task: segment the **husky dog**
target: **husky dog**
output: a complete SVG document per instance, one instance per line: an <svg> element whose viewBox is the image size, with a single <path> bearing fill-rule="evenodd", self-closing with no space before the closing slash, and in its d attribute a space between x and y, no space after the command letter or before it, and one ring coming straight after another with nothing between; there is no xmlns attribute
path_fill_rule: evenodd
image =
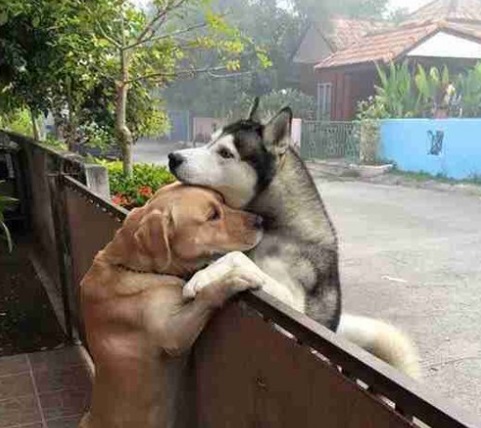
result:
<svg viewBox="0 0 481 428"><path fill-rule="evenodd" d="M244 208L262 216L264 220L264 239L248 255L274 282L264 287L265 291L315 320L326 327L341 334L362 347L409 374L416 376L418 371L416 351L408 339L397 330L387 324L367 318L341 314L341 294L338 263L338 245L336 233L322 200L306 166L290 144L292 112L289 106L283 109L264 125L257 118L258 98L257 97L247 119L238 121L221 129L213 135L210 143L202 147L177 151L169 154L169 169L181 181L188 184L205 186L216 190L223 195L228 205L237 208Z"/></svg>

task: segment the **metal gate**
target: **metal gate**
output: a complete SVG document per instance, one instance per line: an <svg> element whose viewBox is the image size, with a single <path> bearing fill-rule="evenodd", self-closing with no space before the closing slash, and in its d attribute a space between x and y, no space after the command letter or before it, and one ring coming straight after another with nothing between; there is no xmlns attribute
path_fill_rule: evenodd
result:
<svg viewBox="0 0 481 428"><path fill-rule="evenodd" d="M359 161L360 154L361 122L344 122L322 121L303 121L301 143L301 154L304 159L343 159L355 162Z"/></svg>

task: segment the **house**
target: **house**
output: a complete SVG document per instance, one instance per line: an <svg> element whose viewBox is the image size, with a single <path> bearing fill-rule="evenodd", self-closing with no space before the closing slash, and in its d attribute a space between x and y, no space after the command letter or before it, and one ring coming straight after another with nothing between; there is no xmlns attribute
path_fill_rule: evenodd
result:
<svg viewBox="0 0 481 428"><path fill-rule="evenodd" d="M318 72L315 70L315 66L323 60L333 54L346 48L359 40L370 31L386 27L386 23L375 22L377 21L355 19L339 16L335 16L326 24L317 22L310 25L301 41L299 46L293 57L293 62L297 65L299 86L300 90L323 102L318 102L317 117L319 118L325 116L326 112L330 112L331 86L329 83L319 82Z"/></svg>
<svg viewBox="0 0 481 428"><path fill-rule="evenodd" d="M320 116L339 121L352 120L355 116L358 102L374 94L374 86L378 79L376 65L407 60L413 65L420 64L427 67L447 65L452 72L457 73L481 59L481 0L434 0L410 15L397 26L374 29L352 39L352 42L324 57L314 68L315 86L313 91L312 82L306 79L304 86L305 91L317 97Z"/></svg>

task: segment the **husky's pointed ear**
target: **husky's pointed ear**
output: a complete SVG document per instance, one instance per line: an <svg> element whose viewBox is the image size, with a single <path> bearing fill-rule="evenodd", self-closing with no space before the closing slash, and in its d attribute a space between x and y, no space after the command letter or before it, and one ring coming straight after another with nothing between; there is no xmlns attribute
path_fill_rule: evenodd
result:
<svg viewBox="0 0 481 428"><path fill-rule="evenodd" d="M255 98L249 112L248 119L254 121L258 121L258 110L260 99L259 97L255 97Z"/></svg>
<svg viewBox="0 0 481 428"><path fill-rule="evenodd" d="M289 146L291 134L291 126L293 115L292 111L289 107L285 107L272 118L264 127L263 137L267 149L278 155L283 155L287 150Z"/></svg>

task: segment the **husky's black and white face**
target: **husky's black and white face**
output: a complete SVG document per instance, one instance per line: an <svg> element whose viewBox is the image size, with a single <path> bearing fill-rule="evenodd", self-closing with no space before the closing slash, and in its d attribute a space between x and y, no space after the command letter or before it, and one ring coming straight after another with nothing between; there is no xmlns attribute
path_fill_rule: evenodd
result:
<svg viewBox="0 0 481 428"><path fill-rule="evenodd" d="M210 143L203 147L177 151L169 154L169 167L172 173L181 181L188 184L205 186L216 190L223 195L228 205L237 208L245 207L252 199L269 185L276 173L280 160L289 147L292 113L289 108L285 108L265 125L253 119L252 111L249 119L236 122L221 129L212 136Z"/></svg>

